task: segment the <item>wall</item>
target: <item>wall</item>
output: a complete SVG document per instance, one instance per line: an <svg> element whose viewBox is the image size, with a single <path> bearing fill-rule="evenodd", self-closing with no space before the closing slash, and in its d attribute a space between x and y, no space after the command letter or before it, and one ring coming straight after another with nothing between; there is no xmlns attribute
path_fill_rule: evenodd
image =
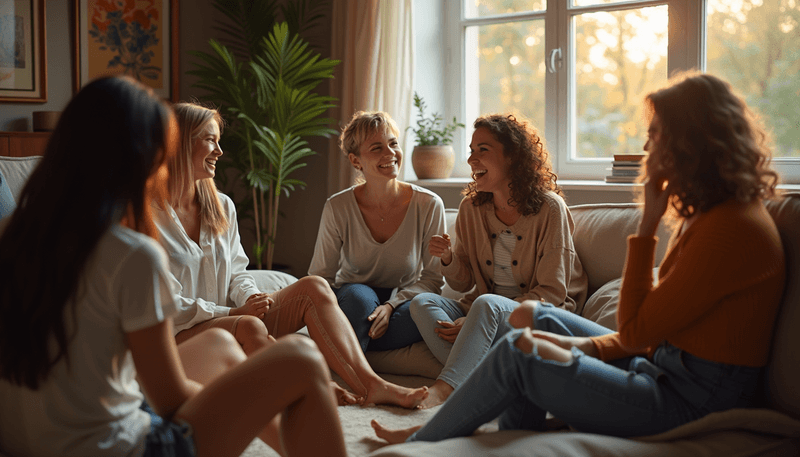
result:
<svg viewBox="0 0 800 457"><path fill-rule="evenodd" d="M72 96L73 79L72 60L73 49L71 46L73 21L71 12L72 8L72 0L46 0L46 30L47 76L47 103L0 103L0 131L32 131L32 111L62 111Z"/></svg>

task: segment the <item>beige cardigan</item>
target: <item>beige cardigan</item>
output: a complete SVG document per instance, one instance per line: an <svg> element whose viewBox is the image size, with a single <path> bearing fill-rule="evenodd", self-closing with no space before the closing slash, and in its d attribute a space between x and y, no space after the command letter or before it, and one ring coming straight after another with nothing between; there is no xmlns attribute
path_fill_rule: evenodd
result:
<svg viewBox="0 0 800 457"><path fill-rule="evenodd" d="M539 213L520 217L512 228L518 239L512 257L512 274L524 292L516 301L531 299L545 301L572 312L580 313L587 297L588 278L575 251L572 236L574 225L571 215L563 199L553 192L548 192ZM495 216L493 203L488 203L476 208L468 197L461 201L455 227L456 236L452 262L442 268L446 281L454 291L467 292L477 285L477 288L460 299L460 305L466 314L469 310L474 299L483 294L492 292L494 275L492 241L505 226Z"/></svg>

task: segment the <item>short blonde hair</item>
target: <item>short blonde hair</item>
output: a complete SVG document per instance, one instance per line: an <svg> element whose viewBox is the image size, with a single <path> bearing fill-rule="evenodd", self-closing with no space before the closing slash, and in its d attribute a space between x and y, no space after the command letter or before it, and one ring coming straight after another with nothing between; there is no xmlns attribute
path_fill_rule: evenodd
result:
<svg viewBox="0 0 800 457"><path fill-rule="evenodd" d="M380 111L357 111L348 123L344 128L339 139L339 145L344 155L349 157L351 153L358 156L361 145L372 135L377 132L385 133L390 132L399 137L399 130L395 122L388 113Z"/></svg>
<svg viewBox="0 0 800 457"><path fill-rule="evenodd" d="M218 197L216 185L213 178L209 178L195 181L192 157L192 150L193 140L197 138L207 124L212 121L217 122L221 134L224 124L223 118L216 109L206 107L196 103L181 102L172 106L180 129L180 145L177 153L169 163L169 185L170 203L174 206L179 202L185 189L192 184L195 186L197 200L199 204L201 221L207 224L215 235L227 230L229 222Z"/></svg>

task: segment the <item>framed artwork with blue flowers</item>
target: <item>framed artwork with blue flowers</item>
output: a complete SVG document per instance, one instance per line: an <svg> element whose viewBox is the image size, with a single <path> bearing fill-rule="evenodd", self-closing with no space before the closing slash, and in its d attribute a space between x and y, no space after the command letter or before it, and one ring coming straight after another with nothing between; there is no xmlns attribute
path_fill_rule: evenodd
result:
<svg viewBox="0 0 800 457"><path fill-rule="evenodd" d="M92 80L101 76L122 74L130 76L148 86L164 99L178 101L178 0L75 0L75 92Z"/></svg>
<svg viewBox="0 0 800 457"><path fill-rule="evenodd" d="M43 103L47 102L45 7L45 0L0 0L0 102L20 102Z"/></svg>

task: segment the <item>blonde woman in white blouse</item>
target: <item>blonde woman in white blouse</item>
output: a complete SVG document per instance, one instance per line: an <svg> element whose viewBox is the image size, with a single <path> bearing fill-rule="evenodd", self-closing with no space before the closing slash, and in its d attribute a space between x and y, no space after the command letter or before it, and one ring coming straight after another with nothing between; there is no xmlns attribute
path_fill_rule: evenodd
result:
<svg viewBox="0 0 800 457"><path fill-rule="evenodd" d="M409 389L387 382L375 374L364 357L349 323L337 305L335 296L324 279L313 276L307 276L271 295L259 292L252 277L245 269L249 261L241 246L234 204L229 197L217 191L214 181L216 163L222 153L219 143L223 123L218 111L190 103L180 103L173 106L181 131L180 150L169 164L169 205L155 212L161 243L170 256L170 269L179 293L179 311L175 318L176 340L181 343L210 328L222 328L233 334L248 356L271 345L275 337L290 334L307 325L311 337L318 345L330 367L348 383L355 395L345 391L334 384L340 404L392 404L412 408L427 396L427 389ZM226 306L228 297L235 303L235 308Z"/></svg>

